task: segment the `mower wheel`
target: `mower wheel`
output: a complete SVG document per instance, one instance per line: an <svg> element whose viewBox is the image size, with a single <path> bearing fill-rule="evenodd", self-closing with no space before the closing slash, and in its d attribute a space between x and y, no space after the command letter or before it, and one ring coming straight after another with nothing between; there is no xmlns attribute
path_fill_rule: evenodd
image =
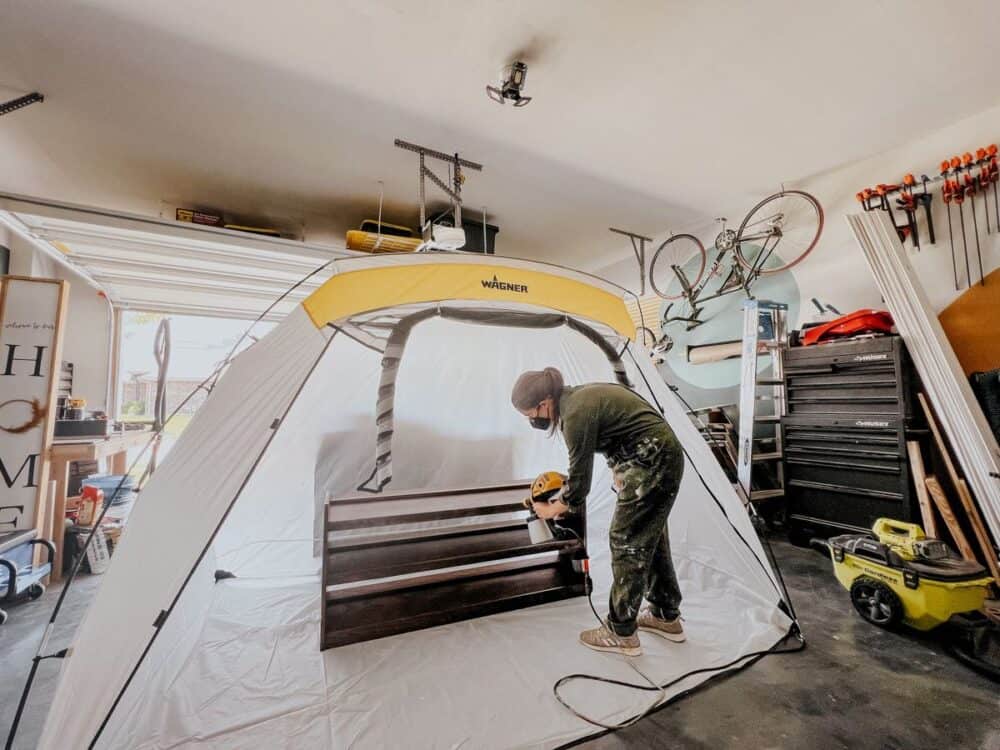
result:
<svg viewBox="0 0 1000 750"><path fill-rule="evenodd" d="M870 623L883 628L891 628L899 624L904 614L902 602L893 590L884 584L872 578L861 576L851 584L850 592L852 603L859 614Z"/></svg>
<svg viewBox="0 0 1000 750"><path fill-rule="evenodd" d="M35 584L30 586L27 591L28 595L32 600L36 600L42 596L46 590L44 584Z"/></svg>

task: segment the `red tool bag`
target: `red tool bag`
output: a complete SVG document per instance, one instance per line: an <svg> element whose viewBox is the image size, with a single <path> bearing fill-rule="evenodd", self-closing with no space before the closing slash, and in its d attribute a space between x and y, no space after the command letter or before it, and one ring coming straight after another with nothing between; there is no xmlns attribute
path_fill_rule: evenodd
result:
<svg viewBox="0 0 1000 750"><path fill-rule="evenodd" d="M834 320L814 326L797 333L791 345L809 346L832 340L867 334L891 334L894 323L890 314L886 311L870 309L861 309L840 317Z"/></svg>

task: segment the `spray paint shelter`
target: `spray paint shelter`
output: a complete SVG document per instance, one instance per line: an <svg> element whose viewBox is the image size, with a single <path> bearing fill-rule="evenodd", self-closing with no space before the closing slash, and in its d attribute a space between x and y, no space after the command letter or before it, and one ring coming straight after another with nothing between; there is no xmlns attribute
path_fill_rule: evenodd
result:
<svg viewBox="0 0 1000 750"><path fill-rule="evenodd" d="M999 109L988 101L1000 10L993 2L735 6L553 1L545 4L243 3L239 9L177 0L168 14L121 0L62 6L16 0L0 11L0 413L0 723L7 748L472 748L993 746L1000 661L1000 365L995 328L1000 241Z"/></svg>

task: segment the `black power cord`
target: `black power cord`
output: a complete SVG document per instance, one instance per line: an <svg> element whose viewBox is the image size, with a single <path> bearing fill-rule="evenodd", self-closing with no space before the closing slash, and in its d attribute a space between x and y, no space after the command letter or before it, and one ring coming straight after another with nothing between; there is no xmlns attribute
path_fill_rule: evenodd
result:
<svg viewBox="0 0 1000 750"><path fill-rule="evenodd" d="M780 569L766 536L763 539L766 552L778 578L777 584L768 572L767 567L734 523L683 445L681 451L730 527L754 558L776 590L788 616L792 621L784 636L769 649L751 652L741 655L723 665L692 670L660 685L640 670L629 657L623 654L627 664L645 680L647 684L634 683L600 676L578 673L564 676L553 684L553 694L558 702L580 719L609 731L615 731L631 726L658 709L689 695L706 683L681 692L667 700L666 691L684 680L699 674L712 674L714 678L738 671L766 655L794 653L805 649L806 643L800 627ZM560 687L575 680L582 680L605 683L642 691L659 693L655 700L643 711L630 718L615 724L604 723L580 712L568 703L559 693ZM627 344L624 350L628 352L645 384L647 390L661 414L665 416L665 412L645 375ZM592 602L592 580L588 572L584 581L590 608L601 627L606 626ZM667 385L692 412L691 405L681 396L676 387ZM799 642L791 648L779 648L792 636Z"/></svg>
<svg viewBox="0 0 1000 750"><path fill-rule="evenodd" d="M701 674L714 673L712 677L720 677L740 670L766 655L795 653L806 649L806 644L795 620L783 637L770 649L744 654L720 666L703 668L689 671L661 685L641 671L633 661L633 657L623 656L630 667L645 680L647 684L634 683L617 679L582 673L576 673L564 676L555 682L552 689L556 700L568 710L582 720L610 731L615 731L632 726L656 710L679 700L696 691L701 685L682 692L668 699L666 693L668 689L691 677ZM649 692L658 692L657 696L646 709L632 717L616 724L605 723L579 712L560 695L559 690L563 685L576 680L599 682ZM598 622L606 627L592 601L592 580L587 573L586 584L588 604ZM784 649L778 648L791 637L795 637L799 643L790 648Z"/></svg>

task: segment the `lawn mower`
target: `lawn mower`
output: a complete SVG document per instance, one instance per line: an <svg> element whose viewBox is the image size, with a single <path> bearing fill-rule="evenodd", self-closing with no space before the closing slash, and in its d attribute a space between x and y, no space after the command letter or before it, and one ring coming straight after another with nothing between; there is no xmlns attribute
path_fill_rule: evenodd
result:
<svg viewBox="0 0 1000 750"><path fill-rule="evenodd" d="M961 660L994 679L1000 680L1000 609L996 600L996 582L978 562L963 559L941 540L927 538L920 525L881 518L873 524L871 534L850 534L834 537L824 542L830 552L836 578L849 592L854 609L869 623L889 629L904 625L919 631L929 631L939 628L953 654Z"/></svg>

